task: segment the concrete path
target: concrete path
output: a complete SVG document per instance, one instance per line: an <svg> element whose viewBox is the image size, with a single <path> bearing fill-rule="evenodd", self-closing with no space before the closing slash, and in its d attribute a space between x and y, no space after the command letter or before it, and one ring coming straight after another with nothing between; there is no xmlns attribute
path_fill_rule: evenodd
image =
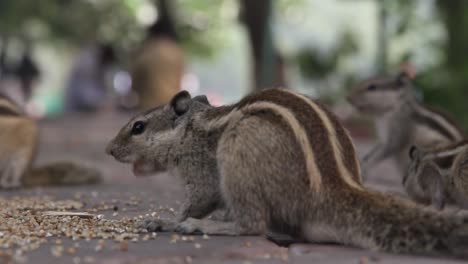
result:
<svg viewBox="0 0 468 264"><path fill-rule="evenodd" d="M76 160L101 168L105 176L105 183L100 185L75 187L45 188L1 192L4 197L28 195L33 196L51 195L56 199L74 199L84 202L86 211L94 209L108 219L117 219L124 216L131 217L148 214L160 207L177 209L183 194L178 179L166 174L144 178L136 178L131 174L129 166L120 164L104 154L104 147L109 140L128 119L129 115L117 114L108 112L95 116L77 115L41 122L42 140L37 163L68 159ZM48 242L37 250L25 253L25 258L17 260L29 263L187 263L356 263L364 264L371 263L457 263L453 260L382 254L359 249L335 245L294 245L288 249L279 247L260 237L227 237L177 236L159 233L154 240L129 242L127 250L114 241L74 241L62 238L59 243L65 248L79 244L75 252L65 252L58 257L54 256L52 247L58 242L56 238L50 238ZM369 186L384 191L401 193L400 182L391 163L385 163L371 174L380 176L370 180ZM369 148L368 143L358 141L359 153ZM10 257L0 254L0 263L7 263L11 261Z"/></svg>

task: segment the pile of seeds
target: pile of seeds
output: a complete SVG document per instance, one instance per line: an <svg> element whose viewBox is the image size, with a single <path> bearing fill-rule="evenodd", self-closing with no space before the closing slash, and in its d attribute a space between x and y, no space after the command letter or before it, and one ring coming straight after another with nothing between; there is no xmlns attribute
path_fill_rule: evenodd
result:
<svg viewBox="0 0 468 264"><path fill-rule="evenodd" d="M82 214L73 215L73 213L60 215L64 211L72 212L83 211L83 203L72 200L64 200L58 201L46 196L36 197L24 197L0 198L0 255L10 252L14 255L21 255L23 252L37 249L40 245L49 241L54 241L58 238L70 238L74 240L108 239L120 242L124 245L126 240L137 241L143 236L142 240L147 240L153 238L156 234L143 234L147 231L138 228L139 218L123 218L119 220L113 220L105 219L102 215ZM54 212L52 215L50 211Z"/></svg>

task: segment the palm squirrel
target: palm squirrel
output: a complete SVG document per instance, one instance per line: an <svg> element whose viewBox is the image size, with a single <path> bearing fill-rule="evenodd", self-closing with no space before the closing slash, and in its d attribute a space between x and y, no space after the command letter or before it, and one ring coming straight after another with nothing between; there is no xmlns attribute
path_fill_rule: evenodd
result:
<svg viewBox="0 0 468 264"><path fill-rule="evenodd" d="M410 150L411 163L408 171L403 180L403 184L409 196L415 200L422 203L434 205L437 209L443 209L446 202L457 205L459 207L466 209L468 208L468 142L467 140L445 147L423 151L414 146Z"/></svg>
<svg viewBox="0 0 468 264"><path fill-rule="evenodd" d="M300 94L287 90L269 89L247 96L236 104L218 107L211 106L204 96L191 97L187 91L180 92L166 105L158 107L138 115L131 119L108 145L105 151L121 162L133 164L133 170L136 175L167 171L184 179L187 197L175 222L151 218L144 222L148 230L177 231L184 233L202 233L214 235L264 235L270 232L287 235L295 239L310 242L336 242L376 250L400 253L445 253L461 255L467 253L460 241L468 239L468 217L451 216L426 209L408 200L404 200L367 189L361 183L359 164L351 138L335 116L320 104ZM226 208L229 216L226 221L217 221L204 217L219 208Z"/></svg>
<svg viewBox="0 0 468 264"><path fill-rule="evenodd" d="M378 143L363 157L362 164L363 177L367 178L368 171L380 162L388 158L394 158L402 177L406 172L410 163L408 155L409 148L413 145L424 148L431 148L438 147L461 141L464 135L460 127L445 114L426 105L421 104L414 95L410 78L406 72L401 72L395 77L377 77L366 80L353 87L347 97L348 101L360 112L370 116L375 120L377 131Z"/></svg>
<svg viewBox="0 0 468 264"><path fill-rule="evenodd" d="M34 161L38 144L38 138L39 130L35 121L27 116L19 105L8 97L0 94L0 188L14 188L23 186L58 185L76 184L95 183L100 181L101 176L100 172L94 169L85 167L66 161L56 162L35 168L31 168Z"/></svg>

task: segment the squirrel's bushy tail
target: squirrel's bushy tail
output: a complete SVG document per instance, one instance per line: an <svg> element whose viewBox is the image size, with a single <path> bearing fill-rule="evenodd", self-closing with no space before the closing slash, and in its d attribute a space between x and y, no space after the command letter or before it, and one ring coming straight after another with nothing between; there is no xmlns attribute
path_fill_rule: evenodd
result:
<svg viewBox="0 0 468 264"><path fill-rule="evenodd" d="M381 251L396 253L431 255L447 255L468 258L468 215L458 215L439 212L416 204L410 201L371 191L351 191L346 202L335 202L336 206L331 221L338 232L347 233L346 238L343 242Z"/></svg>
<svg viewBox="0 0 468 264"><path fill-rule="evenodd" d="M23 177L22 182L25 187L42 186L67 185L95 184L102 181L102 175L100 171L96 169L76 164L72 162L61 161L57 162L51 163L30 169Z"/></svg>

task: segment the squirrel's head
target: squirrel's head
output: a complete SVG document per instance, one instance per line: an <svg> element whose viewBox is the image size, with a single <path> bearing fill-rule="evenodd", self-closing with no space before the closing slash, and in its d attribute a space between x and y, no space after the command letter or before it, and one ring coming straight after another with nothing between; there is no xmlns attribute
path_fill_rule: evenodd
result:
<svg viewBox="0 0 468 264"><path fill-rule="evenodd" d="M136 175L144 175L164 171L168 169L171 148L181 140L184 134L185 128L193 114L210 106L206 96L197 96L193 98L187 91L181 91L173 97L168 104L152 109L133 118L124 126L113 140L107 145L106 152L122 163L133 163L133 170Z"/></svg>
<svg viewBox="0 0 468 264"><path fill-rule="evenodd" d="M429 151L424 151L419 148L415 146L411 146L409 150L409 154L410 162L407 174L404 176L403 181L404 186L408 181L408 177L413 177L418 180L420 186L424 185L422 180L420 176L422 176L428 179L431 178L437 179L441 174L439 170L440 164L435 155L434 155Z"/></svg>
<svg viewBox="0 0 468 264"><path fill-rule="evenodd" d="M408 177L413 177L418 174L419 174L421 167L424 154L419 148L413 145L414 146L411 146L408 153L410 160L410 162L407 173L404 175L403 180L403 185L405 185L408 180Z"/></svg>
<svg viewBox="0 0 468 264"><path fill-rule="evenodd" d="M412 92L411 89L411 81L409 76L405 72L401 72L395 77L378 77L366 80L359 83L352 88L347 97L347 100L358 110L363 113L373 115L377 115L385 113L399 107L402 98Z"/></svg>
<svg viewBox="0 0 468 264"><path fill-rule="evenodd" d="M437 154L438 150L427 150L423 151L413 145L409 150L409 154L411 161L408 172L403 179L403 185L410 195L414 197L421 202L426 203L430 203L439 210L443 209L445 202L446 180L448 175L444 175L443 167L447 165L446 157L440 159Z"/></svg>

